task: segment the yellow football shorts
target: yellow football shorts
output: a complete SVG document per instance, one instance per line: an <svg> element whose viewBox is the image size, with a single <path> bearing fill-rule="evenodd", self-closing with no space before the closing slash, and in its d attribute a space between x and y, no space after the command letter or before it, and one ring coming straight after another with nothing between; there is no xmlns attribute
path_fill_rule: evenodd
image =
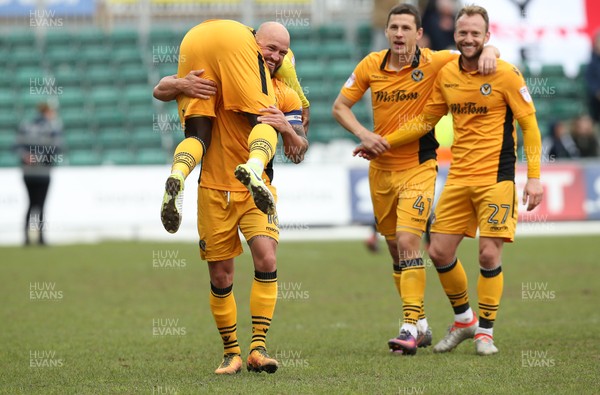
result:
<svg viewBox="0 0 600 395"><path fill-rule="evenodd" d="M480 236L487 237L503 238L506 242L513 242L517 221L517 212L518 208L516 191L514 181L503 181L489 186L471 186L445 185L435 210L434 219L431 228L431 233L458 234L463 234L468 237L475 237L479 227Z"/></svg>
<svg viewBox="0 0 600 395"><path fill-rule="evenodd" d="M194 116L202 116L215 117L215 107L223 105L226 110L259 114L259 110L275 104L275 97L268 68L264 60L260 49L251 30L246 26L238 22L229 20L208 20L190 29L181 42L177 77L183 78L192 70L205 69L204 73L201 77L217 82L217 94L207 100L187 97L180 94L177 99L180 119L183 125L186 118Z"/></svg>
<svg viewBox="0 0 600 395"><path fill-rule="evenodd" d="M279 230L277 214L273 215L266 215L257 208L249 192L231 192L206 188L198 186L198 231L200 238L200 250L201 258L210 262L219 261L233 258L241 254L243 250L238 230L239 229L247 241L256 236L267 236L279 241ZM277 201L276 188L268 186Z"/></svg>
<svg viewBox="0 0 600 395"><path fill-rule="evenodd" d="M369 172L370 189L377 229L387 239L394 239L397 231L406 231L421 236L425 229L431 210L434 198L435 184L437 173L437 165L435 160L429 160L411 169L399 171L382 170L370 167Z"/></svg>

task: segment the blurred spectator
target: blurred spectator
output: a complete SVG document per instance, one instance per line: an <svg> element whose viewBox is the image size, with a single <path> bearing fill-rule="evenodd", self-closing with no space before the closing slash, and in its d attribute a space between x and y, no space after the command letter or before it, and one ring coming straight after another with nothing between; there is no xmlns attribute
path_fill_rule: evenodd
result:
<svg viewBox="0 0 600 395"><path fill-rule="evenodd" d="M599 146L598 137L595 132L592 118L588 115L580 115L572 121L571 135L580 154L580 158L591 158L598 157L599 151Z"/></svg>
<svg viewBox="0 0 600 395"><path fill-rule="evenodd" d="M555 121L550 126L549 132L543 143L543 152L548 154L548 159L552 160L557 159L571 159L580 157L580 153L565 123L561 121Z"/></svg>
<svg viewBox="0 0 600 395"><path fill-rule="evenodd" d="M432 0L427 3L423 10L423 20L424 38L418 43L422 47L428 47L434 50L455 49L454 32L454 28L455 18L458 6L456 0Z"/></svg>
<svg viewBox="0 0 600 395"><path fill-rule="evenodd" d="M373 0L372 17L372 39L371 52L380 51L389 47L389 44L385 36L385 30L389 11L395 6L403 2L399 0Z"/></svg>
<svg viewBox="0 0 600 395"><path fill-rule="evenodd" d="M585 76L586 80L586 85L588 89L589 107L589 112L591 116L596 123L600 122L600 31L597 31L594 37L593 47L590 64L587 67Z"/></svg>
<svg viewBox="0 0 600 395"><path fill-rule="evenodd" d="M19 129L17 142L22 164L25 185L29 196L29 204L26 215L25 228L25 245L31 244L30 231L37 230L39 244L44 245L44 205L50 182L50 167L62 161L61 144L62 124L53 108L48 103L38 104L38 114L33 120L23 122Z"/></svg>

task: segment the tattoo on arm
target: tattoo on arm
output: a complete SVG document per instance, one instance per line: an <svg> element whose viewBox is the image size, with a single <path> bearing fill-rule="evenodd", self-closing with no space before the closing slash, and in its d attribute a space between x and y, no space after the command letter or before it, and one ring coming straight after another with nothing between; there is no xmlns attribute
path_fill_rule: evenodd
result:
<svg viewBox="0 0 600 395"><path fill-rule="evenodd" d="M303 125L291 125L293 129L296 133L299 136L305 138L303 139L307 139L304 129Z"/></svg>

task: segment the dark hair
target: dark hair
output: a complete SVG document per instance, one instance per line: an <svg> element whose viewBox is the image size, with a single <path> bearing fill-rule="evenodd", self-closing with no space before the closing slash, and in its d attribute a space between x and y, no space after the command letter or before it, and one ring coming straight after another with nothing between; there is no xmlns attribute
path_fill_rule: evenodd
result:
<svg viewBox="0 0 600 395"><path fill-rule="evenodd" d="M390 11L387 18L386 27L389 23L389 21L392 15L398 15L405 14L412 15L414 18L417 30L419 30L422 26L421 16L418 8L410 4L401 4L393 7Z"/></svg>
<svg viewBox="0 0 600 395"><path fill-rule="evenodd" d="M464 15L470 16L477 15L481 15L485 22L485 33L487 33L489 29L489 18L486 9L480 6L473 5L469 5L462 8L458 13L456 17L455 22Z"/></svg>

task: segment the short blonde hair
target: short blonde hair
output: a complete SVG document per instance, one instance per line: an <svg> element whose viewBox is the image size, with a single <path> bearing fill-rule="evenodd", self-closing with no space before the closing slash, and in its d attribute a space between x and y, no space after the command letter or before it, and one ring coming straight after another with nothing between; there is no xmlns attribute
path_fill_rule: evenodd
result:
<svg viewBox="0 0 600 395"><path fill-rule="evenodd" d="M474 5L469 5L462 8L458 13L455 20L455 24L458 20L458 19L465 15L470 16L477 15L481 15L485 22L485 32L487 33L489 29L489 19L488 14L486 9L480 6Z"/></svg>

